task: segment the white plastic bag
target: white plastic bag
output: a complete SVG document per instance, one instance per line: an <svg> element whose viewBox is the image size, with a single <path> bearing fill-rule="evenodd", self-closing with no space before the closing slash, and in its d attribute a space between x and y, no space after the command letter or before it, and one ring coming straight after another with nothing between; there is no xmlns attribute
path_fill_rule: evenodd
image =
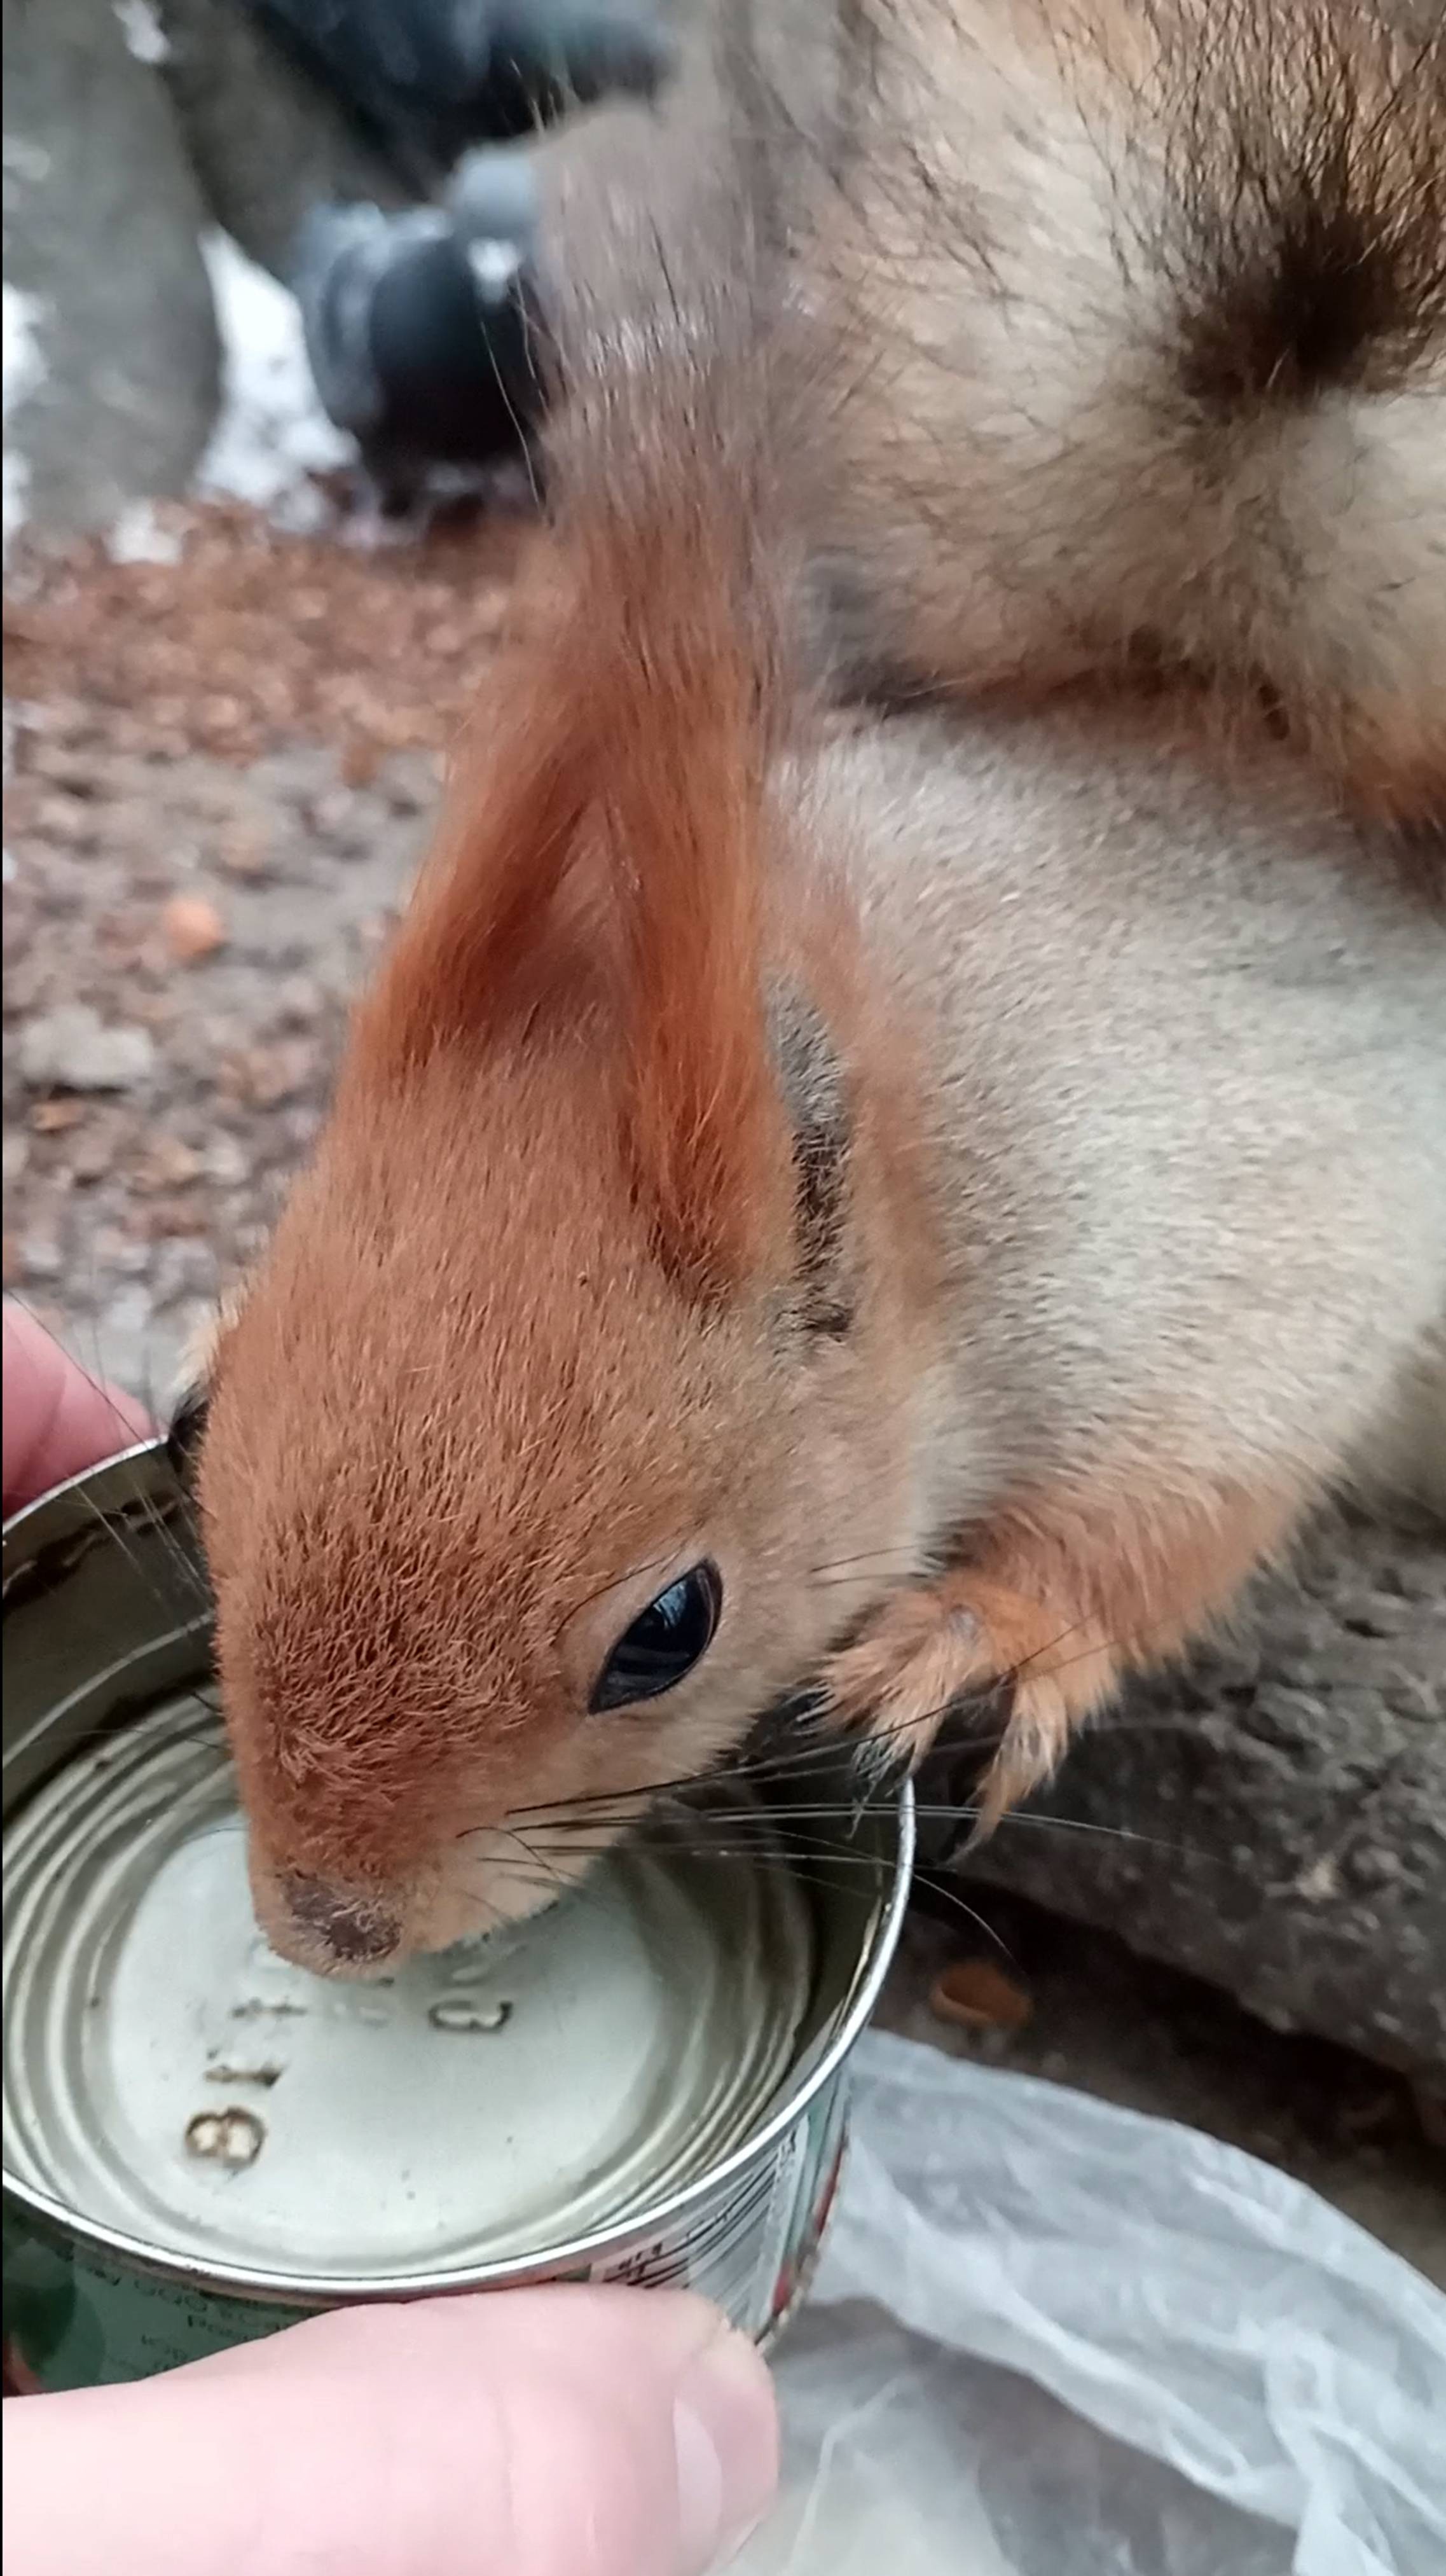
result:
<svg viewBox="0 0 1446 2576"><path fill-rule="evenodd" d="M850 2164L812 2302L779 2356L786 2440L785 2502L739 2563L751 2576L1446 2576L1446 2300L1409 2267L1301 2185L1219 2141L1027 2077L986 2069L875 2032L861 2045Z"/></svg>

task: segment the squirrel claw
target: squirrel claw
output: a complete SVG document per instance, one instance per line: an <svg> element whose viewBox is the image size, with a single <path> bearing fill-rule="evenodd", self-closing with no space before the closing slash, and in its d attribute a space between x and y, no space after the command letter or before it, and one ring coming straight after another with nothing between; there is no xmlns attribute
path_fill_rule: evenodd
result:
<svg viewBox="0 0 1446 2576"><path fill-rule="evenodd" d="M913 1587L890 1602L861 1638L832 1658L823 1675L825 1705L834 1724L866 1733L868 1765L883 1774L903 1760L912 1771L930 1749L951 1707L964 1696L997 1687L1008 1691L1009 1715L1001 1741L981 1784L976 1840L988 1834L1006 1810L1054 1770L1076 1720L1109 1695L1117 1675L1116 1659L1092 1622L1071 1621L965 1569L933 1585Z"/></svg>
<svg viewBox="0 0 1446 2576"><path fill-rule="evenodd" d="M882 1769L903 1760L913 1769L930 1748L952 1702L996 1677L987 1636L969 1607L951 1602L942 1587L918 1586L894 1598L858 1641L833 1656L824 1672L825 1705L836 1726L865 1730Z"/></svg>

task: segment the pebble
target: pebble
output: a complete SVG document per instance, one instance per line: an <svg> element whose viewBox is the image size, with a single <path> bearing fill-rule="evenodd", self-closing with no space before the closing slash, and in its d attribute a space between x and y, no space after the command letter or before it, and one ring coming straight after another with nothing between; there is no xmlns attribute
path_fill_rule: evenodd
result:
<svg viewBox="0 0 1446 2576"><path fill-rule="evenodd" d="M31 1232L23 1237L18 1248L19 1268L25 1277L32 1280L54 1280L62 1274L65 1264L62 1248L54 1238Z"/></svg>
<svg viewBox="0 0 1446 2576"><path fill-rule="evenodd" d="M214 903L202 896L176 894L162 909L162 927L169 953L179 963L196 962L212 954L226 943L227 935L226 921Z"/></svg>
<svg viewBox="0 0 1446 2576"><path fill-rule="evenodd" d="M250 1167L248 1158L239 1140L233 1135L223 1130L214 1135L205 1146L203 1161L206 1178L223 1187L237 1187L246 1180Z"/></svg>
<svg viewBox="0 0 1446 2576"><path fill-rule="evenodd" d="M278 1023L295 1027L307 1027L319 1017L324 1007L325 997L319 984L312 978L300 974L287 976L277 990L275 1001L275 1017Z"/></svg>
<svg viewBox="0 0 1446 2576"><path fill-rule="evenodd" d="M1300 1872L1294 1883L1293 1892L1308 1902L1325 1903L1335 1901L1341 1893L1341 1881L1339 1863L1335 1854L1326 1852Z"/></svg>
<svg viewBox="0 0 1446 2576"><path fill-rule="evenodd" d="M389 761L378 776L378 785L393 813L403 816L421 815L430 811L437 801L439 783L433 766L423 757L415 755L400 755Z"/></svg>
<svg viewBox="0 0 1446 2576"><path fill-rule="evenodd" d="M151 1268L151 1251L148 1242L138 1239L122 1238L104 1256L116 1272L123 1276L139 1278Z"/></svg>
<svg viewBox="0 0 1446 2576"><path fill-rule="evenodd" d="M39 1100L33 1106L30 1115L30 1125L35 1133L43 1135L59 1134L77 1126L85 1116L85 1104L73 1094Z"/></svg>
<svg viewBox="0 0 1446 2576"><path fill-rule="evenodd" d="M38 736L29 743L25 765L29 771L52 787L71 796L89 798L94 792L94 765L86 756L78 753L70 741ZM37 711L29 711L28 731L34 732Z"/></svg>
<svg viewBox="0 0 1446 2576"><path fill-rule="evenodd" d="M115 1158L115 1145L113 1135L103 1127L89 1128L78 1137L69 1154L69 1169L75 1181L88 1184L101 1180L112 1168Z"/></svg>
<svg viewBox="0 0 1446 2576"><path fill-rule="evenodd" d="M22 1030L18 1051L20 1077L30 1088L87 1091L126 1091L148 1081L155 1067L155 1047L147 1031L133 1026L106 1026L91 1005L65 1004L31 1019Z"/></svg>
<svg viewBox="0 0 1446 2576"><path fill-rule="evenodd" d="M188 1187L197 1180L203 1170L203 1156L176 1136L163 1136L157 1141L137 1175L138 1185L149 1192Z"/></svg>
<svg viewBox="0 0 1446 2576"><path fill-rule="evenodd" d="M94 807L89 801L69 793L54 792L40 799L36 817L37 827L46 837L71 847L93 846L98 834L98 822Z"/></svg>
<svg viewBox="0 0 1446 2576"><path fill-rule="evenodd" d="M157 1304L167 1304L180 1297L199 1297L213 1302L219 1286L219 1270L216 1250L210 1242L197 1236L177 1235L157 1246L153 1272L153 1284Z"/></svg>
<svg viewBox="0 0 1446 2576"><path fill-rule="evenodd" d="M273 1109L304 1090L315 1069L314 1050L300 1041L291 1041L244 1050L239 1069L242 1095L254 1108Z"/></svg>
<svg viewBox="0 0 1446 2576"><path fill-rule="evenodd" d="M256 881L266 875L271 859L271 834L258 823L239 823L232 826L219 837L216 846L216 855L223 870L229 875L244 882Z"/></svg>

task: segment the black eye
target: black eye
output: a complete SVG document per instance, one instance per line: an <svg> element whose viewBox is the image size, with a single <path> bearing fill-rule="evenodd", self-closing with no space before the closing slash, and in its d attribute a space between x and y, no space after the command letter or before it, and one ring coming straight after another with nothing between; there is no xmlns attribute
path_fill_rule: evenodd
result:
<svg viewBox="0 0 1446 2576"><path fill-rule="evenodd" d="M590 1713L599 1713L662 1694L675 1686L702 1657L716 1632L722 1604L722 1581L715 1566L706 1560L679 1577L635 1619L614 1648L597 1681L589 1703Z"/></svg>

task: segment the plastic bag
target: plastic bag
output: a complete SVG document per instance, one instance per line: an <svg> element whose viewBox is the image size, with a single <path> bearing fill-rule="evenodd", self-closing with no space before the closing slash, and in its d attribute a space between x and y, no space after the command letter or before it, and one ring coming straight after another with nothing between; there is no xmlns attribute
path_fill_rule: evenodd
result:
<svg viewBox="0 0 1446 2576"><path fill-rule="evenodd" d="M1446 2297L1304 2186L1217 2140L1026 2077L984 2069L875 2032L860 2046L851 2160L811 2304L778 2358L785 2431L785 2499L739 2563L746 2576L1087 2576L1446 2576Z"/></svg>

